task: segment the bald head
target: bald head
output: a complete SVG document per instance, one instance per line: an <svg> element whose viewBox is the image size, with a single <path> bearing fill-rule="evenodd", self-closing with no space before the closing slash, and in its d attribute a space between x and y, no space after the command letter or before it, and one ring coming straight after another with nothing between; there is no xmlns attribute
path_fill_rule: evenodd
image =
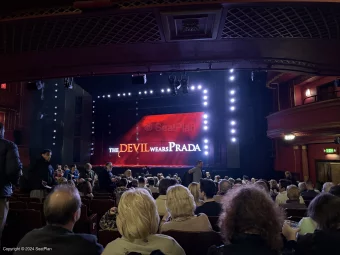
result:
<svg viewBox="0 0 340 255"><path fill-rule="evenodd" d="M327 182L323 184L322 192L329 192L330 190L334 185L335 184L331 182Z"/></svg>
<svg viewBox="0 0 340 255"><path fill-rule="evenodd" d="M80 214L79 210L81 206L81 201L80 196L78 191L75 187L68 185L61 185L56 187L52 193L47 197L44 203L44 213L47 223L52 224L61 225L65 225L71 223L75 223L79 218Z"/></svg>

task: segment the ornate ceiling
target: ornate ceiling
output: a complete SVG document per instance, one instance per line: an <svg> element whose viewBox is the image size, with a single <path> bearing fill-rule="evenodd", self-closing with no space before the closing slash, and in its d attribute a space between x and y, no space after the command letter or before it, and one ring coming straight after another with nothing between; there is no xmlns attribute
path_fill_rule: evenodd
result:
<svg viewBox="0 0 340 255"><path fill-rule="evenodd" d="M102 1L105 6L100 6L94 1L75 2L62 0L63 6L45 6L41 8L1 11L0 16L0 61L1 65L0 74L2 81L21 80L63 76L89 75L136 72L153 72L183 70L209 70L231 68L263 69L309 73L320 75L340 75L339 59L340 55L340 5L336 3L279 3L271 2L258 4L241 1L232 1L228 3L216 0L194 0Z"/></svg>

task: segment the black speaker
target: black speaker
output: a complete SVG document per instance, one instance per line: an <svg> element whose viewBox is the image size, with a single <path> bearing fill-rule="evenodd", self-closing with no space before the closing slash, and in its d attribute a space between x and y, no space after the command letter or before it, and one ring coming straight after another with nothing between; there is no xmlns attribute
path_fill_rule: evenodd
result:
<svg viewBox="0 0 340 255"><path fill-rule="evenodd" d="M14 130L13 135L14 139L14 143L17 145L21 145L22 143L22 132L19 130Z"/></svg>

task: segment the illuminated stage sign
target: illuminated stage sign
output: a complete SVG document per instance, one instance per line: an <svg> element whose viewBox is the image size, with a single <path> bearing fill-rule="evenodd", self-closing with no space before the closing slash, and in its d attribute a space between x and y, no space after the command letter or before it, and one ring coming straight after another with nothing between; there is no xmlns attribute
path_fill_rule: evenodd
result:
<svg viewBox="0 0 340 255"><path fill-rule="evenodd" d="M149 147L147 143L127 144L120 144L119 148L109 148L109 152L112 153L118 153L118 157L120 157L119 154L122 153L129 152L127 153L136 152L140 152L144 153L153 152L192 152L201 151L201 150L198 144L177 144L174 142L168 142L168 146L154 147Z"/></svg>
<svg viewBox="0 0 340 255"><path fill-rule="evenodd" d="M324 151L325 154L337 154L337 152L338 154L337 149L333 148L325 148Z"/></svg>

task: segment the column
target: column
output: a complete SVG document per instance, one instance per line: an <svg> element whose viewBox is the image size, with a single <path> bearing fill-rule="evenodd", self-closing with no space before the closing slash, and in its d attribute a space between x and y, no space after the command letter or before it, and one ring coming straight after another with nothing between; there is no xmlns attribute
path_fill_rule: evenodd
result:
<svg viewBox="0 0 340 255"><path fill-rule="evenodd" d="M303 145L302 148L302 170L304 182L305 181L309 179L308 158L307 151L307 146Z"/></svg>

